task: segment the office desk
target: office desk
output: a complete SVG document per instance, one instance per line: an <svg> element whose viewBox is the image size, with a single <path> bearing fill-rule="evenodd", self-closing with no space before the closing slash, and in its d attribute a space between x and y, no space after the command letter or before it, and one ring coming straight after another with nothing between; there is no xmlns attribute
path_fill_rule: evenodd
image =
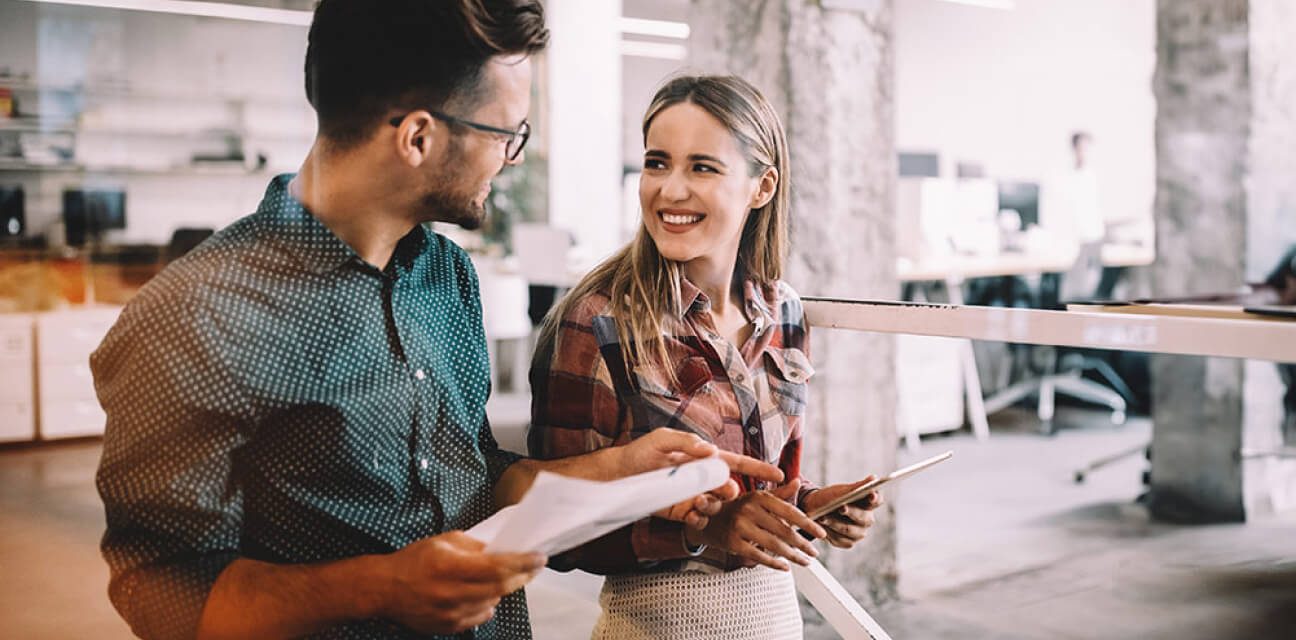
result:
<svg viewBox="0 0 1296 640"><path fill-rule="evenodd" d="M966 278L1031 275L1036 274L1066 272L1075 263L1076 255L1075 251L1054 250L1029 252L1006 252L995 255L948 255L930 256L917 260L902 257L897 259L896 269L899 280L906 283L939 282L945 283L951 305L963 306L962 284ZM960 353L969 422L976 437L984 441L989 435L987 413L970 338L964 339ZM1107 267L1147 266L1155 260L1155 249L1150 246L1111 243L1102 246L1102 264ZM905 433L907 443L913 448L917 443L917 433L910 430Z"/></svg>
<svg viewBox="0 0 1296 640"><path fill-rule="evenodd" d="M1028 275L1046 273L1058 273L1067 271L1075 261L1075 253L1062 251L1028 253L1024 252L1006 252L995 255L952 255L931 256L916 260L908 258L898 258L896 266L898 279L903 282L960 282L966 278ZM1126 244L1107 244L1102 247L1102 264L1108 267L1147 266L1155 260L1155 250L1151 247Z"/></svg>

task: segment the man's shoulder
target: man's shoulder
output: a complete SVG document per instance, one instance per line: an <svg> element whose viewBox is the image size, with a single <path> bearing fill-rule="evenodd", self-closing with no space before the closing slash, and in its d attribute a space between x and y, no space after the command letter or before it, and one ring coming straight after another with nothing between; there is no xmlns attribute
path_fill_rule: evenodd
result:
<svg viewBox="0 0 1296 640"><path fill-rule="evenodd" d="M254 214L245 217L218 231L202 243L167 266L146 284L131 300L126 309L127 314L137 316L141 314L167 314L180 318L189 317L209 307L211 299L218 291L227 294L237 289L229 284L249 280L254 271L264 272L260 265L268 261L283 260L282 252L272 245L259 228Z"/></svg>

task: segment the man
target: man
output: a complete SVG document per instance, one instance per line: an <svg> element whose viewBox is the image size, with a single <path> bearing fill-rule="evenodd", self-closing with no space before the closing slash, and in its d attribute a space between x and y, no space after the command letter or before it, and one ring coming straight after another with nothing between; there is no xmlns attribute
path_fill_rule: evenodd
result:
<svg viewBox="0 0 1296 640"><path fill-rule="evenodd" d="M130 305L90 361L108 422L97 485L105 504L107 529L101 546L111 569L110 598L135 632L144 637L280 637L393 638L464 633L477 639L530 637L523 587L547 560L534 554L490 554L462 532L520 496L540 469L603 480L715 453L697 437L666 430L606 454L551 462L523 460L499 450L483 414L490 383L476 276L463 250L421 226L430 220L480 226L491 179L506 165L520 162L529 131L530 55L545 47L547 36L539 0L322 0L315 11L306 59L306 91L318 117L319 134L298 175L274 178L258 211L223 230L155 278ZM754 460L729 457L732 468L778 482L782 473ZM715 500L699 496L687 518L703 519L717 510Z"/></svg>
<svg viewBox="0 0 1296 640"><path fill-rule="evenodd" d="M1091 163L1092 137L1086 132L1080 131L1072 134L1070 140L1072 163L1067 170L1052 178L1046 186L1045 200L1041 203L1040 224L1061 238L1077 244L1102 242L1105 232L1104 215L1100 207L1096 175Z"/></svg>

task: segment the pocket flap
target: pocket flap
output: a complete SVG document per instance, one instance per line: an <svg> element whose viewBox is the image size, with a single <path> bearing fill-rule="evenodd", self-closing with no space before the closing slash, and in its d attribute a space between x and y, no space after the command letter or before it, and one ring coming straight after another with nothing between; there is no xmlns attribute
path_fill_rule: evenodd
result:
<svg viewBox="0 0 1296 640"><path fill-rule="evenodd" d="M766 351L779 376L789 382L801 384L805 383L814 375L815 371L808 358L802 350L790 348L780 349L771 348Z"/></svg>

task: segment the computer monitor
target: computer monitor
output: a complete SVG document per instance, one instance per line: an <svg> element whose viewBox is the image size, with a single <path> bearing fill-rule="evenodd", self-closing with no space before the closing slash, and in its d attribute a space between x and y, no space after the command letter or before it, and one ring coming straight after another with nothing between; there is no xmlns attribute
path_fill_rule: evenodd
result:
<svg viewBox="0 0 1296 640"><path fill-rule="evenodd" d="M922 152L908 152L902 151L897 154L898 172L901 177L939 177L940 171L939 157L936 153Z"/></svg>
<svg viewBox="0 0 1296 640"><path fill-rule="evenodd" d="M92 190L71 189L63 191L63 219L67 244L71 246L83 246L87 239L96 239L107 230L126 228L125 195L124 190Z"/></svg>
<svg viewBox="0 0 1296 640"><path fill-rule="evenodd" d="M1040 188L1038 183L1010 181L998 181L998 210L1010 209L1018 211L1023 229L1032 224L1039 224L1039 208Z"/></svg>
<svg viewBox="0 0 1296 640"><path fill-rule="evenodd" d="M25 229L25 195L22 187L15 185L0 185L0 238L8 238L23 237Z"/></svg>

